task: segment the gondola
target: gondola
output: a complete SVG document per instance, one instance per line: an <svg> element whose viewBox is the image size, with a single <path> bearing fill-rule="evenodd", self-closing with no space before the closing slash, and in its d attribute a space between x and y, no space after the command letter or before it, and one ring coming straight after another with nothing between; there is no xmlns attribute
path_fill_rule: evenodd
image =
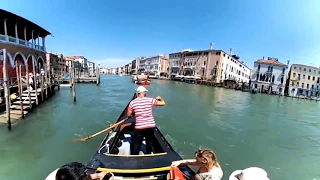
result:
<svg viewBox="0 0 320 180"><path fill-rule="evenodd" d="M145 143L144 141L139 155L130 155L130 147L131 135L133 134L134 128L135 116L127 120L121 125L109 132L105 137L97 150L87 165L88 169L86 170L87 174L95 173L97 168L103 168L103 171L113 172L115 176L114 179L167 179L168 172L169 174L171 162L182 159L179 154L175 151L157 127L155 130L155 138L153 142L153 150L152 154L144 154L145 150ZM195 173L190 168L188 166L179 168L185 176L189 177ZM126 111L129 104L128 104L116 122L118 122L126 118ZM137 96L134 95L132 99L133 99Z"/></svg>

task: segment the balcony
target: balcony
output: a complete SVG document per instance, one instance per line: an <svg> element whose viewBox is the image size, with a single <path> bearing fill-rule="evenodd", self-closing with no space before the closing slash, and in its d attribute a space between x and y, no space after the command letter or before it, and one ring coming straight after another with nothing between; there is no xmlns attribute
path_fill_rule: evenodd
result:
<svg viewBox="0 0 320 180"><path fill-rule="evenodd" d="M20 39L13 37L0 34L0 43L5 43L19 46L27 48L32 48L37 50L40 51L46 52L44 47L39 45L33 44L30 42Z"/></svg>
<svg viewBox="0 0 320 180"><path fill-rule="evenodd" d="M268 70L268 72L267 70L265 74L267 75L271 75L272 73L272 71ZM283 76L282 73L281 76Z"/></svg>
<svg viewBox="0 0 320 180"><path fill-rule="evenodd" d="M177 64L172 64L171 67L179 67L179 65Z"/></svg>

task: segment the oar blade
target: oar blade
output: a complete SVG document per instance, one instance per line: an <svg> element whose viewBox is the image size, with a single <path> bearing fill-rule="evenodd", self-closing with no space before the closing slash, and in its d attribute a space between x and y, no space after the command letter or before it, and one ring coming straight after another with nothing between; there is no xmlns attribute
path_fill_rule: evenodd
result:
<svg viewBox="0 0 320 180"><path fill-rule="evenodd" d="M89 137L83 137L85 138L75 139L72 141L76 142L83 142L88 140L92 138Z"/></svg>
<svg viewBox="0 0 320 180"><path fill-rule="evenodd" d="M82 138L75 140L78 142L83 142L88 140L94 137L96 137L96 136L108 131L117 126L121 124L128 119L128 117L124 119L115 124L112 125L107 128L92 135Z"/></svg>

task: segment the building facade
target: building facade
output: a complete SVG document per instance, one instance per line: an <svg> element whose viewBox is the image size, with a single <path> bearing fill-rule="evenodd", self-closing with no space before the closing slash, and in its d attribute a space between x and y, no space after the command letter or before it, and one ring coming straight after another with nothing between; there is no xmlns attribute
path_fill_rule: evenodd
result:
<svg viewBox="0 0 320 180"><path fill-rule="evenodd" d="M287 90L286 94L290 96L298 96L315 97L319 97L320 89L320 68L316 67L299 64L292 64L291 68L290 68L288 81L287 86Z"/></svg>
<svg viewBox="0 0 320 180"><path fill-rule="evenodd" d="M40 73L40 69L45 69L46 67L45 62L46 64L46 45L45 40L46 36L51 34L50 32L32 22L27 20L24 18L17 15L4 10L0 9L0 22L0 66L2 67L5 59L6 59L7 69L8 74L9 82L15 81L16 77L16 67L21 65L22 76L26 76L26 68L28 71L33 73L33 68L36 72ZM4 68L0 68L0 78L3 79L3 69ZM35 65L35 70L32 66Z"/></svg>
<svg viewBox="0 0 320 180"><path fill-rule="evenodd" d="M59 57L58 62L58 68L60 72L57 74L61 76L59 77L63 77L64 75L67 71L66 61L64 56L62 55L64 54L58 54L58 59Z"/></svg>
<svg viewBox="0 0 320 180"><path fill-rule="evenodd" d="M125 73L125 66L123 66L119 69L122 69L120 71L123 76Z"/></svg>
<svg viewBox="0 0 320 180"><path fill-rule="evenodd" d="M88 63L87 59L83 56L75 56L75 61L79 62L80 63L82 68L82 72L86 73L90 72L88 70Z"/></svg>
<svg viewBox="0 0 320 180"><path fill-rule="evenodd" d="M140 72L147 73L148 73L155 76L160 76L161 71L162 67L161 68L162 62L162 61L166 59L165 55L161 54L157 54L159 55L144 58L141 60L140 61L140 68L142 71Z"/></svg>
<svg viewBox="0 0 320 180"><path fill-rule="evenodd" d="M66 58L70 59L74 59L72 60L78 62L81 64L81 72L86 73L90 72L89 71L88 66L88 62L87 58L86 58L83 56L67 56Z"/></svg>
<svg viewBox="0 0 320 180"><path fill-rule="evenodd" d="M211 43L209 50L192 51L189 49L180 52L169 54L169 75L172 77L178 75L190 76L199 77L219 83L223 82L226 80L233 80L237 82L249 82L250 78L250 68L247 67L243 61L240 61L238 56L232 54L232 52L229 54L221 50L213 50L213 43Z"/></svg>
<svg viewBox="0 0 320 180"><path fill-rule="evenodd" d="M129 63L128 70L128 74L132 74L132 63Z"/></svg>
<svg viewBox="0 0 320 180"><path fill-rule="evenodd" d="M88 65L88 70L90 75L94 75L95 73L95 69L96 71L95 67L96 69L95 64L95 63L91 61L87 61Z"/></svg>
<svg viewBox="0 0 320 180"><path fill-rule="evenodd" d="M137 58L131 62L131 74L136 75L138 73L140 64L140 58Z"/></svg>
<svg viewBox="0 0 320 180"><path fill-rule="evenodd" d="M124 72L124 74L127 74L125 75L129 74L129 64L127 64L123 67L125 67Z"/></svg>
<svg viewBox="0 0 320 180"><path fill-rule="evenodd" d="M47 68L51 71L53 70L52 74L53 73L60 77L63 77L64 73L65 75L66 69L65 60L62 54L57 54L47 53L46 56L46 62Z"/></svg>
<svg viewBox="0 0 320 180"><path fill-rule="evenodd" d="M233 55L232 53L232 49L231 48L229 54L223 51L216 51L216 56L218 56L221 60L218 64L216 60L217 71L219 72L215 73L219 76L215 79L218 80L215 82L230 80L232 80L238 83L249 83L251 76L251 69L242 61L240 59L237 55Z"/></svg>
<svg viewBox="0 0 320 180"><path fill-rule="evenodd" d="M117 69L118 68L112 68L111 70L111 74L116 74L117 72L116 73Z"/></svg>
<svg viewBox="0 0 320 180"><path fill-rule="evenodd" d="M288 65L279 62L277 58L272 58L268 57L268 59L258 59L258 60L254 62L254 67L252 72L251 87L249 88L257 90L259 92L263 92L271 94L272 93L277 94L284 95L285 86L286 82L287 76ZM289 64L289 61L286 63Z"/></svg>
<svg viewBox="0 0 320 180"><path fill-rule="evenodd" d="M110 69L106 68L100 68L100 72L99 70L100 74L110 74Z"/></svg>
<svg viewBox="0 0 320 180"><path fill-rule="evenodd" d="M79 69L82 70L82 64L80 62L76 61L75 60L73 57L67 57L69 56L65 57L64 58L66 66L66 72L69 73L70 73L70 71L72 67L73 64L74 66L74 67Z"/></svg>
<svg viewBox="0 0 320 180"><path fill-rule="evenodd" d="M160 76L164 76L167 77L169 72L169 59L166 57L165 57L161 59L160 72Z"/></svg>

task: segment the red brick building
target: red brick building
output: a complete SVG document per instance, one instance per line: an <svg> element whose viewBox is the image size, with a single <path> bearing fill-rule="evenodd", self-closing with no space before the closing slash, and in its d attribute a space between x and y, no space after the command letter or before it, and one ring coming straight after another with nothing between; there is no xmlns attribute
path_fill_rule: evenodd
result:
<svg viewBox="0 0 320 180"><path fill-rule="evenodd" d="M22 75L25 75L26 71L26 68L28 68L29 72L33 72L33 61L34 63L36 72L39 72L41 68L46 69L45 65L46 63L46 49L45 40L46 36L50 35L51 33L34 23L24 18L17 15L4 10L0 9L0 79L3 79L3 66L4 54L3 52L6 48L7 56L7 67L8 71L9 79L16 79L16 71L15 67L22 64Z"/></svg>

